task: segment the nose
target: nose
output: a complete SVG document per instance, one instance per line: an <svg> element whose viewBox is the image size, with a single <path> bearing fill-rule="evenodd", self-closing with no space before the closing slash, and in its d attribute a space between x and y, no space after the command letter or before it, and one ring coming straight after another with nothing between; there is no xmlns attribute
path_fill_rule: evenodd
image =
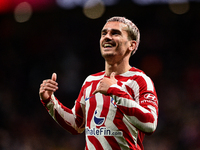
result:
<svg viewBox="0 0 200 150"><path fill-rule="evenodd" d="M109 31L105 36L104 34L104 41L111 41L112 39L112 37Z"/></svg>
<svg viewBox="0 0 200 150"><path fill-rule="evenodd" d="M111 33L112 32L108 31L105 36L106 37L111 39Z"/></svg>

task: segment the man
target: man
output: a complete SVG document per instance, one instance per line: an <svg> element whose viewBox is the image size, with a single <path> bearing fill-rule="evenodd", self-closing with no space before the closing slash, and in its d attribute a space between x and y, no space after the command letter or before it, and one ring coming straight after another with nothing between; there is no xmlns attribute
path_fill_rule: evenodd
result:
<svg viewBox="0 0 200 150"><path fill-rule="evenodd" d="M105 60L105 71L104 71L88 76L83 84L82 88L73 108L72 110L62 105L54 95L53 93L58 89L58 84L56 81L57 76L54 72L51 79L44 80L40 87L39 95L40 94L41 101L48 111L51 116L64 128L72 134L77 134L82 133L85 129L86 141L86 150L108 150L112 149L117 150L143 150L143 143L144 135L153 133L156 129L158 116L158 102L156 92L153 83L149 77L145 75L142 71L129 65L130 56L137 50L140 39L140 34L138 28L129 20L123 17L111 17L106 23L101 32L100 45L101 53Z"/></svg>

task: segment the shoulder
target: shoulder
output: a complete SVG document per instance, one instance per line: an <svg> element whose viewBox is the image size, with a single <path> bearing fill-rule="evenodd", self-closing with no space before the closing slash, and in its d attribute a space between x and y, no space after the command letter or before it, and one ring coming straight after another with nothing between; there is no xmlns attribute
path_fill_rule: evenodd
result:
<svg viewBox="0 0 200 150"><path fill-rule="evenodd" d="M103 71L89 75L92 76L101 76L105 74L105 71Z"/></svg>
<svg viewBox="0 0 200 150"><path fill-rule="evenodd" d="M133 67L130 69L130 70L122 75L123 76L131 78L149 78L143 71L137 68Z"/></svg>
<svg viewBox="0 0 200 150"><path fill-rule="evenodd" d="M154 85L152 81L149 76L148 76L141 70L137 68L133 67L125 74L123 75L127 76L130 80L135 81L136 81L139 86L142 87L147 87L148 90L154 90Z"/></svg>
<svg viewBox="0 0 200 150"><path fill-rule="evenodd" d="M97 80L99 80L103 78L105 74L105 71L103 71L93 74L90 75L86 78L84 83L87 82L91 82Z"/></svg>

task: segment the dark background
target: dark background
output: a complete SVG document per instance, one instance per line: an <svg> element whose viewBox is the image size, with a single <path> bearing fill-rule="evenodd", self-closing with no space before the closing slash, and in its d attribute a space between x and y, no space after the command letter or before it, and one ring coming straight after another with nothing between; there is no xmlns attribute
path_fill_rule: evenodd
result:
<svg viewBox="0 0 200 150"><path fill-rule="evenodd" d="M76 7L73 9L63 9L55 6L41 11L35 11L27 22L21 23L16 22L11 12L0 14L0 149L5 150L75 150L84 149L85 143L84 134L73 136L60 127L49 115L40 102L38 93L40 85L43 79L51 78L51 73L56 72L58 76L59 89L55 94L61 102L70 108L72 108L77 97L82 84L85 78L90 74L104 70L104 59L100 56L99 46L100 32L107 18L118 15L126 17L130 19L139 27L141 34L141 42L138 50L132 57L130 61L131 65L143 70L154 82L157 92L159 100L159 116L157 129L153 135L145 137L144 144L145 150L200 150L200 122L199 117L200 113L199 109L200 93L200 63L199 59L200 55L200 3L191 2L189 10L185 13L179 15L172 12L167 4L137 5L130 1L122 1L112 6L107 6L103 15L97 19L89 19L84 15L81 7Z"/></svg>

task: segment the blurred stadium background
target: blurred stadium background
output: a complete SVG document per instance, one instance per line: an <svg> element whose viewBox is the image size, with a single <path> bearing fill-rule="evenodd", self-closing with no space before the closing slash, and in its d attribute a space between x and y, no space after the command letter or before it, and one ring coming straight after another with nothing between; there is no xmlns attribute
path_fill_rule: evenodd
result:
<svg viewBox="0 0 200 150"><path fill-rule="evenodd" d="M50 78L53 72L58 73L59 90L55 93L62 103L71 108L74 102L77 97L82 84L87 75L104 70L104 59L100 56L99 45L100 32L105 22L109 17L116 16L124 16L132 20L139 28L141 32L141 42L138 50L135 55L131 58L130 64L145 71L154 81L159 100L159 118L158 127L155 133L150 136L146 136L144 142L145 150L200 150L200 118L199 120L200 112L200 41L200 4L198 0L96 0L0 0L0 113L0 150L77 150L84 149L85 142L84 138L84 134L73 136L61 128L48 114L40 102L38 94L39 86L43 79Z"/></svg>

